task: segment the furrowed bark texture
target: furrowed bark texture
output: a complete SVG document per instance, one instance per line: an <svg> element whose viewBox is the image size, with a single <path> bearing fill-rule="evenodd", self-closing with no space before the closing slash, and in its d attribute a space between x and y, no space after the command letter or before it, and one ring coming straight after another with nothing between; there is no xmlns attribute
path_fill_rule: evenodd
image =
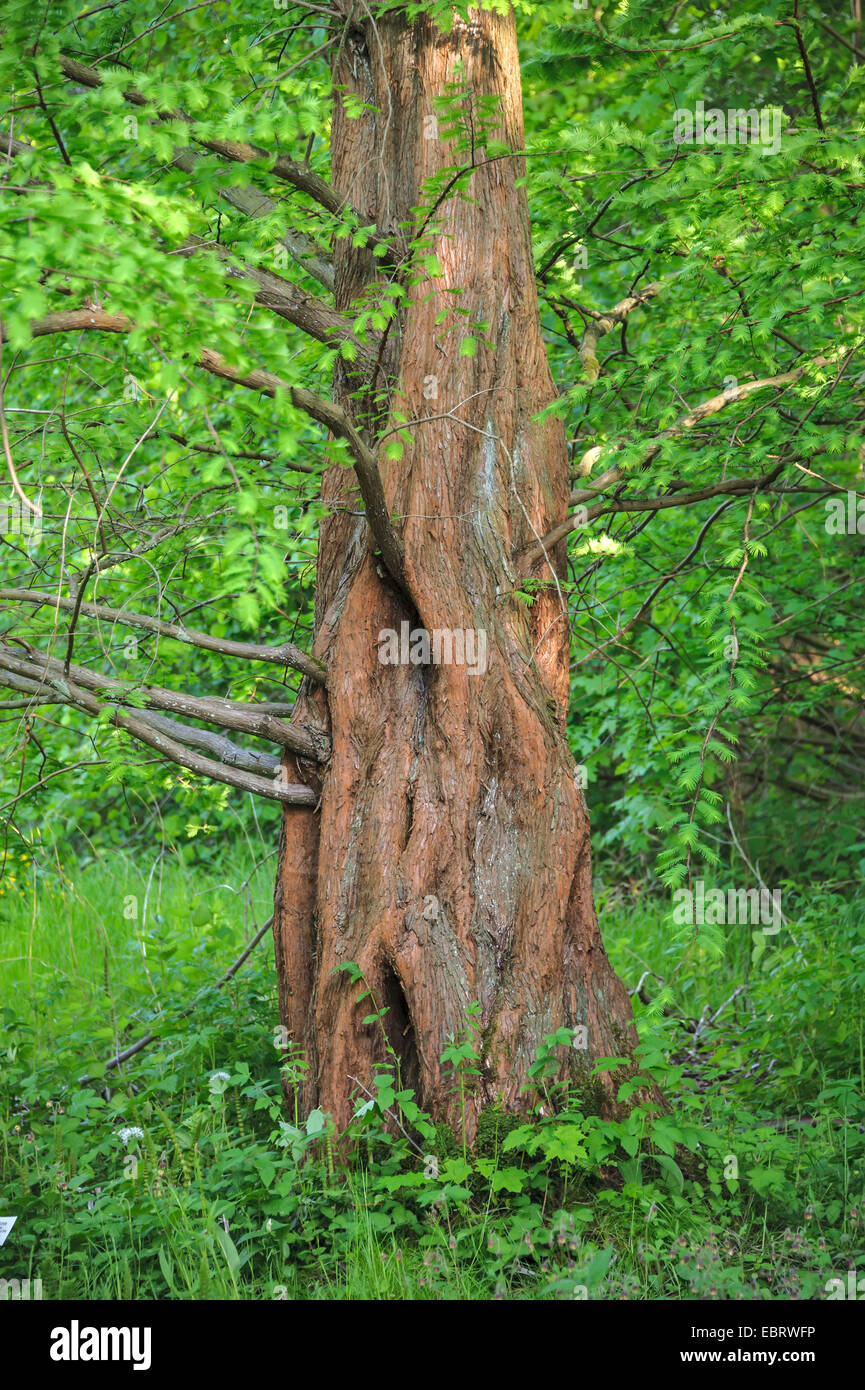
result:
<svg viewBox="0 0 865 1390"><path fill-rule="evenodd" d="M484 13L446 33L397 15L351 29L333 79L376 109L350 120L337 97L332 134L333 183L366 220L396 238L417 207L434 205L424 182L457 163L477 165L436 208L429 225L442 273L409 285L409 306L387 337L377 386L390 382L390 407L415 423L402 458L388 462L378 446L387 504L403 543L407 600L373 554L350 469L330 468L322 493L332 509L322 531L318 571L316 655L328 665L328 686L299 699L295 716L327 713L334 753L323 775L320 811L286 811L276 901L275 925L284 1023L311 1060L305 1103L322 1105L344 1127L351 1115L352 1077L366 1083L385 1055L380 1028L360 1023L373 1006L336 966L355 960L386 1013L385 1027L407 1083L437 1120L456 1121L459 1104L439 1056L475 999L481 1003L482 1075L470 1102L469 1130L487 1105L524 1109L527 1072L542 1038L562 1025L588 1028L588 1049L560 1049L562 1074L574 1076L596 1108L609 1113L625 1070L590 1079L590 1066L600 1056L629 1056L635 1037L628 994L613 973L601 943L592 897L587 810L565 734L569 684L569 636L556 580L565 574L564 544L531 571L543 585L530 608L514 593L523 581L515 557L567 515L568 465L563 424L534 418L556 395L541 335L521 156L487 158L487 138L524 148L520 79L513 17ZM486 633L486 671L463 665L384 665L379 659L379 633L417 627ZM337 309L348 310L377 272L374 258L345 239L335 244ZM363 425L356 378L337 381L339 402ZM458 149L436 100L449 94L468 146ZM307 765L288 762L289 781L309 780ZM459 352L469 334L479 341L474 356ZM487 98L497 99L492 129L483 108Z"/></svg>

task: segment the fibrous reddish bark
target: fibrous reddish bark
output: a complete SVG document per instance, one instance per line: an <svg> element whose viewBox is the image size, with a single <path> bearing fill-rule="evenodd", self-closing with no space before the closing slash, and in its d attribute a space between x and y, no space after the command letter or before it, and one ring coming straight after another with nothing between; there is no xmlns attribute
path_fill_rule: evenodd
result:
<svg viewBox="0 0 865 1390"><path fill-rule="evenodd" d="M388 507L404 547L405 594L376 559L349 469L333 466L322 492L330 511L319 542L316 655L328 666L327 692L310 690L298 700L298 718L317 704L332 736L332 757L322 777L320 810L286 810L277 887L275 923L283 1022L311 1062L305 1102L325 1107L343 1128L350 1118L354 1078L366 1084L384 1052L380 1028L360 1022L370 1007L338 965L356 961L386 1014L385 1026L407 1083L437 1119L455 1119L455 1098L439 1056L474 1000L481 1004L482 1073L470 1102L469 1129L485 1106L524 1107L527 1072L542 1038L562 1026L587 1028L587 1049L561 1049L562 1073L590 1085L596 1104L612 1110L617 1079L588 1080L597 1057L628 1055L635 1040L629 1000L601 945L592 896L587 809L565 733L569 688L569 635L560 585L565 566L564 544L521 574L520 555L566 517L569 486L566 444L561 421L536 419L555 394L541 333L525 190L520 76L513 16L479 12L447 33L397 13L350 28L341 47L335 81L332 151L333 184L363 218L398 241L430 212L431 275L407 277L408 305L386 339L377 387L388 381L390 410L413 422L403 457L389 462L377 444ZM485 633L486 671L465 664L385 665L379 660L381 631L416 628ZM350 310L378 272L374 256L344 239L335 243L337 309ZM475 165L436 206L426 182L457 163ZM337 382L340 403L369 428L356 377ZM461 151L445 137L440 98L447 97L469 140ZM348 116L343 98L347 90L368 105L360 117ZM530 607L517 592L528 576L540 582ZM515 153L488 157L484 143L492 137ZM290 780L310 780L312 769L288 764ZM478 340L474 355L459 350L469 334Z"/></svg>

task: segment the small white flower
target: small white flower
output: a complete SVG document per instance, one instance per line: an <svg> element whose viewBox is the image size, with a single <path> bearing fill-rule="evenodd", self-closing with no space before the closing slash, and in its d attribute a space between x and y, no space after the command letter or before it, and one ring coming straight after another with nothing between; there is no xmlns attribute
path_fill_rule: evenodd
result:
<svg viewBox="0 0 865 1390"><path fill-rule="evenodd" d="M128 1148L130 1139L134 1138L141 1139L144 1137L144 1131L140 1127L134 1126L121 1127L117 1132L125 1148Z"/></svg>
<svg viewBox="0 0 865 1390"><path fill-rule="evenodd" d="M227 1085L230 1080L230 1073L223 1071L216 1071L210 1074L209 1083L209 1089L212 1094L219 1095L225 1091Z"/></svg>

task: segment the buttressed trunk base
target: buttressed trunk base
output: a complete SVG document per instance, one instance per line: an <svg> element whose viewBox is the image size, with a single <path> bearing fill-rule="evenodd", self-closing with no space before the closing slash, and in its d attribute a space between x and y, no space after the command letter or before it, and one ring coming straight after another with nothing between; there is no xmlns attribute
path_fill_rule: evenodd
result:
<svg viewBox="0 0 865 1390"><path fill-rule="evenodd" d="M275 933L283 1022L310 1062L303 1103L322 1106L345 1128L357 1090L387 1058L381 1027L360 1022L373 1008L339 966L356 961L380 1008L402 1078L436 1120L455 1123L460 1105L441 1050L465 1028L467 1007L480 1003L480 1075L469 1100L469 1132L486 1106L525 1110L528 1069L543 1038L563 1026L585 1030L586 1047L560 1047L561 1075L573 1077L597 1111L616 1112L615 1091L630 1067L590 1076L598 1057L628 1057L636 1040L629 999L602 947L592 898L588 813L565 732L569 687L569 633L560 584L566 572L564 543L525 574L519 555L567 515L568 461L563 424L537 415L556 397L541 333L525 191L520 81L514 18L485 12L447 32L395 15L353 26L339 52L332 135L333 182L367 221L397 240L431 213L424 272L404 273L405 308L385 338L378 387L386 376L390 421L409 420L411 441L396 460L377 447L388 508L404 548L404 590L394 582L373 550L350 470L335 464L326 474L322 496L329 508L319 544L315 653L329 668L327 692L304 691L297 712L326 719L333 740L318 811L286 808L276 894ZM380 270L374 257L345 238L335 243L338 309L356 305ZM414 664L404 638L420 629L475 642L466 659ZM344 376L337 393L360 427L369 424L357 379ZM446 190L443 169L470 165L470 171ZM367 104L360 117L346 114L349 94ZM291 780L310 780L311 769L288 764Z"/></svg>

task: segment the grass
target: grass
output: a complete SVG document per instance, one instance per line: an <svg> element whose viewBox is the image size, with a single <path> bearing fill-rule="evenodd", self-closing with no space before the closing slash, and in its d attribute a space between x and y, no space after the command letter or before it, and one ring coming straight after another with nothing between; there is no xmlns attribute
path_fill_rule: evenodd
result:
<svg viewBox="0 0 865 1390"><path fill-rule="evenodd" d="M861 932L863 905L824 888L790 886L784 901L791 929L759 941L745 928L728 928L721 950L692 933L676 940L661 902L601 899L603 933L614 964L632 989L641 978L648 1004L636 1000L643 1069L659 1079L672 1114L655 1118L639 1110L618 1126L582 1112L572 1095L550 1094L540 1062L534 1084L545 1111L475 1154L432 1130L386 1070L367 1080L377 1099L356 1122L350 1155L336 1147L328 1116L285 1116L279 1071L302 1064L275 1048L277 1011L271 952L266 939L223 990L211 987L269 914L273 860L256 865L241 856L204 871L165 855L143 868L116 851L81 866L41 865L35 893L33 865L21 864L0 898L4 1030L0 1047L0 1177L5 1211L20 1219L0 1253L0 1279L41 1279L45 1298L309 1299L826 1298L828 1280L863 1264L865 944ZM160 1036L119 1071L104 1072L105 1059L151 1028ZM384 1112L399 1108L422 1153L385 1123ZM455 1066L454 1087L470 1084L470 1052Z"/></svg>

